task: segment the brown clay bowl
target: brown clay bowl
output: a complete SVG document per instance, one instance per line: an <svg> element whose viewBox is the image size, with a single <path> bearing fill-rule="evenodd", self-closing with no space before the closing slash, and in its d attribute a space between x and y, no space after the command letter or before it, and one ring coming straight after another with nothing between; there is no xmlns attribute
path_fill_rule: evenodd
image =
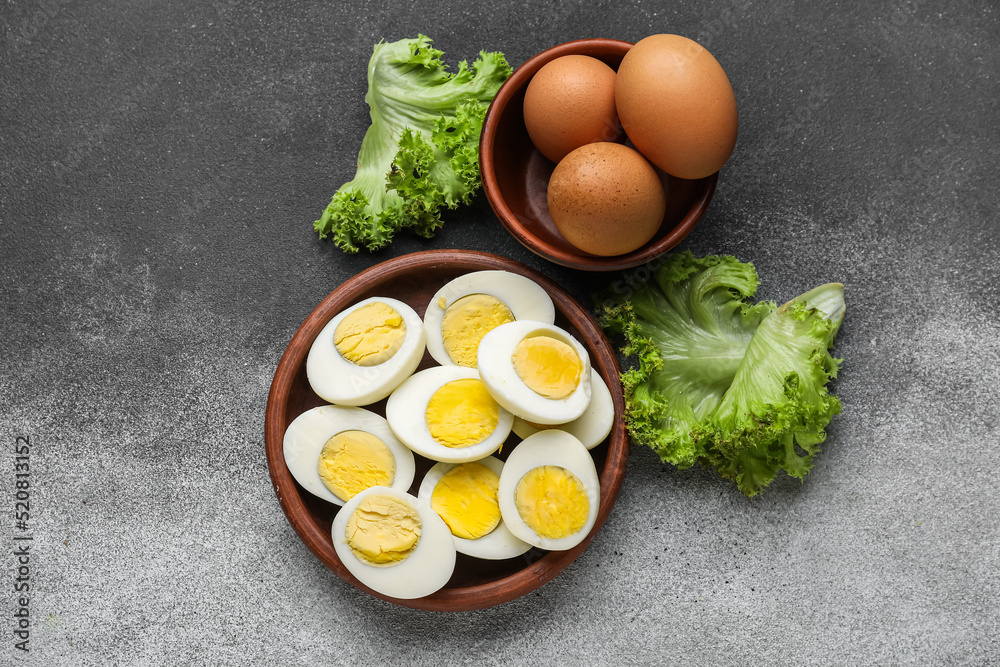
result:
<svg viewBox="0 0 1000 667"><path fill-rule="evenodd" d="M308 350L324 325L343 309L364 298L382 296L396 298L412 306L421 316L432 295L449 280L469 271L496 269L522 274L539 283L554 300L557 323L582 342L590 354L592 365L608 383L618 416L624 413L618 362L613 349L590 314L567 293L545 277L516 262L487 253L457 250L427 250L391 259L354 276L332 292L310 314L295 333L278 364L269 393L265 418L265 451L274 490L288 521L308 548L336 575L374 596L408 607L441 611L463 611L491 607L520 597L547 583L581 554L609 515L624 478L629 446L624 424L619 418L607 439L592 450L601 484L601 498L596 525L584 541L572 550L553 552L534 549L519 557L498 561L481 560L459 554L454 574L444 588L429 596L412 600L400 600L381 595L364 586L346 570L334 550L331 537L331 523L339 507L317 498L297 485L284 463L283 433L294 418L306 410L324 403L312 390L307 380L305 367ZM434 463L417 455L417 474L409 492L415 493L425 472ZM519 439L512 433L498 457L503 460ZM367 407L384 415L385 400ZM427 353L419 368L436 365Z"/></svg>
<svg viewBox="0 0 1000 667"><path fill-rule="evenodd" d="M680 179L660 172L667 197L667 207L661 226L654 237L641 248L626 254L610 257L597 256L575 249L557 230L548 211L546 193L548 181L555 166L532 145L523 121L523 102L527 85L536 72L548 62L564 55L586 55L598 58L616 70L632 43L608 39L582 39L561 44L541 52L518 67L497 93L486 114L480 142L480 165L483 187L491 206L503 225L523 245L538 255L560 265L590 271L620 270L642 265L665 253L682 241L692 230L705 212L715 190L718 174L695 180Z"/></svg>

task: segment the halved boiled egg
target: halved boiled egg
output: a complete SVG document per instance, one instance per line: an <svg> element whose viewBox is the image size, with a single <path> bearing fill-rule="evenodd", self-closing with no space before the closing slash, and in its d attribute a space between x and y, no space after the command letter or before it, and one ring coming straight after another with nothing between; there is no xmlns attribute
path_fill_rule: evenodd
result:
<svg viewBox="0 0 1000 667"><path fill-rule="evenodd" d="M384 486L406 491L414 479L415 465L413 453L395 437L384 418L363 408L325 405L307 410L294 419L285 432L283 442L284 459L291 474L304 489L321 498L341 506L362 490L374 486Z"/></svg>
<svg viewBox="0 0 1000 667"><path fill-rule="evenodd" d="M554 323L555 312L552 300L542 287L525 276L501 270L487 270L467 273L448 282L433 296L425 311L424 324L427 334L427 350L439 364L476 367L478 343L486 333L503 323L526 319Z"/></svg>
<svg viewBox="0 0 1000 667"><path fill-rule="evenodd" d="M422 320L411 307L401 301L384 297L372 297L356 304L337 314L320 332L311 346L306 363L307 378L314 392L328 402L342 405L357 406L370 404L384 398L416 369L423 355L426 339Z"/></svg>
<svg viewBox="0 0 1000 667"><path fill-rule="evenodd" d="M600 486L595 464L589 452L577 438L562 430L553 429L538 432L519 443L510 453L500 476L498 491L499 504L504 523L515 536L534 546L550 550L566 550L578 545L589 533L595 524L600 502Z"/></svg>
<svg viewBox="0 0 1000 667"><path fill-rule="evenodd" d="M477 558L497 560L519 556L530 549L531 545L515 537L503 522L498 501L499 478L504 466L503 462L491 455L477 461L456 464L440 462L431 467L423 478L417 496L430 504L431 508L446 522L454 538L457 551Z"/></svg>
<svg viewBox="0 0 1000 667"><path fill-rule="evenodd" d="M519 417L514 418L512 431L523 439L548 428L556 428L566 431L579 439L588 449L592 449L604 441L612 430L615 418L615 411L612 395L606 383L596 369L591 367L591 399L583 414L578 418L568 423L547 426L533 423Z"/></svg>
<svg viewBox="0 0 1000 667"><path fill-rule="evenodd" d="M430 595L444 586L452 576L456 559L455 543L446 524L430 507L428 503L403 491L385 487L371 487L353 497L337 514L332 524L331 534L334 548L342 563L362 584L383 595L401 599L412 599Z"/></svg>
<svg viewBox="0 0 1000 667"><path fill-rule="evenodd" d="M439 366L423 370L406 379L390 396L386 405L386 418L391 429L402 442L416 453L436 461L464 462L483 458L498 450L511 431L513 416L497 402L480 379L479 373L474 369L457 366Z"/></svg>
<svg viewBox="0 0 1000 667"><path fill-rule="evenodd" d="M534 423L547 425L562 424L579 418L589 405L591 397L591 367L587 349L566 331L552 324L527 319L500 325L484 336L478 350L478 369L483 382L499 404L516 416Z"/></svg>

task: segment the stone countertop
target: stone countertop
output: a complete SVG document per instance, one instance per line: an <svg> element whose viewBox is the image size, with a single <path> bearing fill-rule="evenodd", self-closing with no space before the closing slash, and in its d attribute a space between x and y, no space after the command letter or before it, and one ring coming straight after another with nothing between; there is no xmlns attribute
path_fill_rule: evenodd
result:
<svg viewBox="0 0 1000 667"><path fill-rule="evenodd" d="M995 5L977 1L944 8L924 0L814 4L760 1L573 3L444 2L391 8L382 2L9 2L2 13L0 181L0 444L0 528L5 564L0 663L37 665L392 664L986 665L1000 663L1000 500L995 483L1000 461L1000 246L998 230L1000 20ZM270 485L263 447L264 408L274 369L293 332L320 300L348 277L381 260L428 248L477 248L516 259L558 280L580 299L615 277L554 267L525 250L498 224L484 198L445 215L446 225L431 242L403 234L384 252L346 255L314 234L312 224L338 186L351 177L367 117L365 68L373 44L417 35L429 34L453 66L483 50L502 50L514 67L545 47L585 36L635 40L660 31L695 37L710 49L728 72L740 107L740 138L706 216L681 247L699 254L727 253L755 263L762 280L759 296L781 301L829 280L845 283L848 313L833 352L845 360L833 388L844 403L805 482L783 476L752 501L710 472L666 467L646 448L634 447L618 504L588 550L555 580L525 597L492 609L447 615L410 610L372 598L338 579L305 548L284 517ZM29 653L17 649L21 594L29 595ZM15 514L20 479L30 488L29 522L18 527ZM29 475L17 477L18 447L28 440Z"/></svg>

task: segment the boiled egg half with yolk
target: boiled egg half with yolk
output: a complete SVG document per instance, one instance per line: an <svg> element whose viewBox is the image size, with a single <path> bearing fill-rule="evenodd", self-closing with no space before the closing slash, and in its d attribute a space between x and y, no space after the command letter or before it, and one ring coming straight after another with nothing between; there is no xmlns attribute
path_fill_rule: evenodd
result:
<svg viewBox="0 0 1000 667"><path fill-rule="evenodd" d="M384 418L364 408L327 405L310 409L296 417L286 429L283 441L284 458L290 473L303 488L318 497L341 506L364 489L374 486L385 486L404 491L408 489L415 475L415 463L413 453L395 437Z"/></svg>
<svg viewBox="0 0 1000 667"><path fill-rule="evenodd" d="M422 320L410 306L400 301L384 297L373 297L362 301L339 313L322 329L311 346L306 361L307 378L314 392L326 401L340 405L361 406L383 399L416 369L423 355L426 339Z"/></svg>
<svg viewBox="0 0 1000 667"><path fill-rule="evenodd" d="M499 404L516 416L533 423L547 425L562 424L579 418L589 405L591 397L591 368L589 356L582 344L561 328L545 322L522 320L501 325L484 335L478 350L478 369L483 382Z"/></svg>
<svg viewBox="0 0 1000 667"><path fill-rule="evenodd" d="M500 476L498 491L499 504L504 523L515 536L532 545L546 550L566 550L578 545L595 526L600 500L600 486L595 464L589 452L577 438L562 430L553 429L538 432L519 443L510 453Z"/></svg>
<svg viewBox="0 0 1000 667"><path fill-rule="evenodd" d="M504 466L503 462L491 455L477 461L456 464L440 462L431 467L423 478L417 496L430 504L431 508L444 520L453 535L458 552L481 559L498 560L519 556L530 549L531 545L514 536L503 522L498 501L499 478Z"/></svg>
<svg viewBox="0 0 1000 667"><path fill-rule="evenodd" d="M514 418L512 430L516 435L523 439L548 428L556 428L566 431L579 439L588 449L592 449L603 442L613 428L615 413L613 398L607 384L596 369L591 367L591 400L581 417L567 423L547 426L533 423L519 417Z"/></svg>
<svg viewBox="0 0 1000 667"><path fill-rule="evenodd" d="M487 332L500 325L511 321L528 319L553 323L555 315L554 303L541 286L525 276L501 270L486 270L464 274L446 283L432 298L425 311L424 324L427 334L427 350L439 364L476 367L479 342Z"/></svg>
<svg viewBox="0 0 1000 667"><path fill-rule="evenodd" d="M458 463L479 459L498 451L510 432L514 416L497 402L480 379L479 373L474 369L457 366L438 366L423 370L406 379L390 396L386 404L386 418L391 429L404 444L416 453L433 460Z"/></svg>
<svg viewBox="0 0 1000 667"><path fill-rule="evenodd" d="M403 491L385 487L371 487L353 497L336 515L332 524L331 533L334 549L343 564L362 584L383 595L401 599L413 599L432 594L444 586L452 576L456 559L455 543L445 522L422 500Z"/></svg>

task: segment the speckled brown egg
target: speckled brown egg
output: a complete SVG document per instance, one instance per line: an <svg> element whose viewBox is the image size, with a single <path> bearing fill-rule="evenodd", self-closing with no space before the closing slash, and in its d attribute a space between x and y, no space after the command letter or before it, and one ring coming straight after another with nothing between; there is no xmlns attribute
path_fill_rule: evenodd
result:
<svg viewBox="0 0 1000 667"><path fill-rule="evenodd" d="M633 144L647 158L665 172L681 178L694 179L706 177L718 171L729 159L736 143L738 118L736 100L729 80L718 61L703 47L694 41L678 35L661 34L647 37L636 43L625 55L619 67L616 80L616 104L621 123Z"/></svg>
<svg viewBox="0 0 1000 667"><path fill-rule="evenodd" d="M567 55L555 59L544 65L531 79L526 89L523 108L525 126L533 144L549 161L558 162L573 149L592 142L614 141L621 137L622 131L617 118L615 99L615 71L599 59L582 55Z"/></svg>
<svg viewBox="0 0 1000 667"><path fill-rule="evenodd" d="M656 234L664 216L666 200L661 179L654 167L637 151L618 143L600 142L585 145L571 152L556 165L547 188L548 209L558 231L576 248L595 255L612 256L630 252L644 245Z"/></svg>

